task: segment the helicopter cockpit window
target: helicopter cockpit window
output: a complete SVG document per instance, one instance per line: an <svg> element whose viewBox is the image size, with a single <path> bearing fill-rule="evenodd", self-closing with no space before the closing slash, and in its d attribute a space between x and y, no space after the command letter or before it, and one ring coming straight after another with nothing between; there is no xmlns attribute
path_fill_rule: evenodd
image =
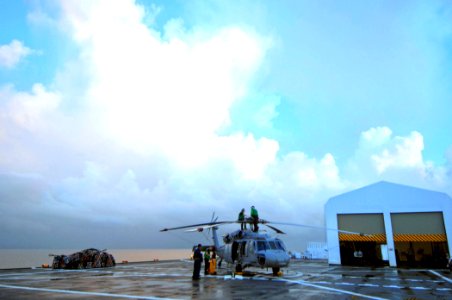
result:
<svg viewBox="0 0 452 300"><path fill-rule="evenodd" d="M282 241L280 240L276 240L275 242L278 248L278 249L285 250L285 247Z"/></svg>
<svg viewBox="0 0 452 300"><path fill-rule="evenodd" d="M278 249L276 244L275 241L271 241L267 242L269 243L269 248L273 250L274 250Z"/></svg>
<svg viewBox="0 0 452 300"><path fill-rule="evenodd" d="M259 251L266 250L266 243L263 241L257 241L257 250Z"/></svg>

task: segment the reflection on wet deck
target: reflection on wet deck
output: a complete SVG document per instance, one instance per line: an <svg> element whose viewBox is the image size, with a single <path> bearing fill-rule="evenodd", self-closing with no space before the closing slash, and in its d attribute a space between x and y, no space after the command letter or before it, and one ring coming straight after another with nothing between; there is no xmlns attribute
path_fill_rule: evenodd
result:
<svg viewBox="0 0 452 300"><path fill-rule="evenodd" d="M225 266L218 270L217 276L204 276L198 281L192 281L192 262L187 260L174 261L146 262L121 265L112 268L79 270L21 269L0 271L0 299L18 298L23 299L106 299L110 298L135 299L210 299L214 298L231 299L257 298L268 299L319 299L324 297L339 299L399 299L416 297L424 299L448 299L452 293L452 276L447 270L372 268L329 266L326 262L306 261L293 261L289 268L284 269L284 275L280 277L271 277L271 270L253 269L241 276L233 277Z"/></svg>

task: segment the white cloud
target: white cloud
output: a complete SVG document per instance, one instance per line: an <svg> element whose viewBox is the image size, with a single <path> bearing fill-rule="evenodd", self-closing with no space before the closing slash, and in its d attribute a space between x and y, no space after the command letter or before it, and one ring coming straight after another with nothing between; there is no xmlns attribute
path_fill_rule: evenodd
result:
<svg viewBox="0 0 452 300"><path fill-rule="evenodd" d="M362 137L374 151L371 158L379 174L383 173L390 168L418 167L422 167L423 163L422 152L424 148L423 137L419 132L414 131L407 137L400 137L398 136L391 139L391 130L386 127L380 127L378 128L372 128L362 134Z"/></svg>
<svg viewBox="0 0 452 300"><path fill-rule="evenodd" d="M2 110L0 118L4 119L8 119L18 126L30 131L38 131L51 122L48 118L55 113L61 100L60 94L48 91L42 84L34 84L31 93L23 92L17 92L10 86L5 86L0 89L0 99L2 103L6 103L5 107L0 107Z"/></svg>
<svg viewBox="0 0 452 300"><path fill-rule="evenodd" d="M89 71L91 85L86 93L93 112L103 125L104 132L119 143L139 152L159 151L174 155L175 160L190 161L195 152L205 153L205 147L210 147L218 129L229 124L229 110L232 104L247 93L247 86L264 57L269 41L253 32L244 30L238 27L226 27L212 32L199 28L187 30L181 20L170 20L161 34L143 24L144 10L139 6L130 5L129 1L117 2L113 5L108 2L94 2L88 6L80 5L76 2L63 1L63 5L66 18L72 28L75 40L83 50L81 61Z"/></svg>
<svg viewBox="0 0 452 300"><path fill-rule="evenodd" d="M29 48L24 46L22 42L17 40L13 40L10 44L2 45L0 47L0 66L7 68L13 68L24 58L32 53L32 50Z"/></svg>
<svg viewBox="0 0 452 300"><path fill-rule="evenodd" d="M339 188L342 186L340 177L339 176L338 168L335 163L334 157L328 153L322 159L318 160L314 158L309 158L306 154L299 152L292 152L283 158L280 168L280 173L286 173L292 177L291 183L293 183L295 187L311 190L317 190L321 188L329 188L334 189Z"/></svg>
<svg viewBox="0 0 452 300"><path fill-rule="evenodd" d="M273 140L265 138L261 138L257 140L250 134L246 136L239 134L238 134L227 137L220 138L217 151L226 159L231 160L236 168L244 179L255 180L261 179L270 165L275 161L279 146L277 142Z"/></svg>
<svg viewBox="0 0 452 300"><path fill-rule="evenodd" d="M354 181L356 184L361 185L381 180L385 180L428 188L442 190L449 190L452 186L448 183L450 175L448 175L447 166L436 165L432 162L424 159L423 155L424 145L424 140L422 134L414 130L406 136L394 136L391 129L387 127L375 127L361 133L359 147L356 151L355 155L349 162L344 176L350 181Z"/></svg>
<svg viewBox="0 0 452 300"><path fill-rule="evenodd" d="M375 128L371 128L361 134L360 145L361 147L370 148L376 148L386 144L390 139L392 134L392 130L387 127L377 127Z"/></svg>
<svg viewBox="0 0 452 300"><path fill-rule="evenodd" d="M32 223L38 223L44 213L42 233L56 224L64 224L58 236L79 232L80 221L105 227L116 226L129 229L120 237L124 242L131 235L150 234L148 247L157 241L166 244L149 231L156 232L157 227L206 220L214 209L225 219L234 218L239 208L256 205L264 218L322 225L323 205L328 198L345 190L382 180L450 189L450 168L439 167L423 159L423 136L415 131L406 136L394 136L389 127L371 128L361 134L357 151L347 168L340 168L334 155L328 152L321 157L312 157L300 150L281 155L279 141L264 137L256 138L252 133L238 132L220 136L219 131L230 124L229 110L236 101L246 101L254 77L261 66L271 45L271 39L239 26L229 26L213 30L199 28L186 28L182 19L169 20L161 33L152 27L161 8L154 7L150 14L132 1L62 1L63 13L61 22L72 36L80 54L67 63L50 88L36 83L30 92L16 91L11 87L1 87L0 95L0 171L11 182L20 182L20 189L0 186L2 211L13 211L19 190L26 194L26 199L36 199L37 204L28 206L24 213ZM271 129L280 97L271 97L250 116L262 128ZM15 175L40 173L40 180ZM75 100L79 105L75 111L67 112ZM21 224L18 218L10 223Z"/></svg>

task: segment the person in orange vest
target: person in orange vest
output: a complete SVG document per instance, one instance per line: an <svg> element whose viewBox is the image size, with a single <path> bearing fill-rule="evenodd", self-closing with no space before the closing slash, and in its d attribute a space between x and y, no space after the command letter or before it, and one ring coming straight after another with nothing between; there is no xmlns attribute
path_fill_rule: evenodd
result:
<svg viewBox="0 0 452 300"><path fill-rule="evenodd" d="M210 261L209 270L209 274L214 275L216 275L216 254L215 247L212 247L212 253Z"/></svg>

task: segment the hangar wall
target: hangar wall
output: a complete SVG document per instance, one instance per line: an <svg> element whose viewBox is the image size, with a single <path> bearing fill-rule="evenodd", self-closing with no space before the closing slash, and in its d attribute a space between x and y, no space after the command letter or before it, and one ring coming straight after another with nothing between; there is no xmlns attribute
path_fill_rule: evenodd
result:
<svg viewBox="0 0 452 300"><path fill-rule="evenodd" d="M346 252L357 251L359 247L366 247L366 251L375 246L375 253L381 250L381 255L372 259L379 259L394 267L410 261L413 257L419 259L420 254L430 258L440 251L450 254L452 247L452 200L447 194L383 181L330 198L325 206L325 213L326 227L328 228L370 233L370 239L364 240L366 236L341 234L333 230L327 231L327 239L330 264L342 264L344 259L351 258L343 253ZM419 253L411 255L415 247ZM356 261L348 261L348 263L359 263Z"/></svg>

